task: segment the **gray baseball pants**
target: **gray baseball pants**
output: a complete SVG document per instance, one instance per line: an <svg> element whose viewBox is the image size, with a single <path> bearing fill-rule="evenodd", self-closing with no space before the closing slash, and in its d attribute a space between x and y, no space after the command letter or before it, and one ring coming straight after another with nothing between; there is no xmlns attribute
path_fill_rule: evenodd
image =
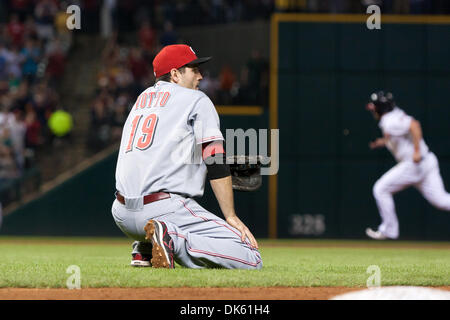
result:
<svg viewBox="0 0 450 320"><path fill-rule="evenodd" d="M151 254L151 242L145 240L144 226L152 219L163 222L167 225L168 232L174 243L174 258L177 263L188 268L211 268L215 267L233 269L262 269L262 261L259 251L251 246L248 238L243 244L238 230L232 227L224 220L209 212L198 204L194 199L171 193L171 198L166 199L142 205L142 201L126 201L126 206L115 200L112 207L112 215L118 227L129 237L137 241L133 244L133 253Z"/></svg>

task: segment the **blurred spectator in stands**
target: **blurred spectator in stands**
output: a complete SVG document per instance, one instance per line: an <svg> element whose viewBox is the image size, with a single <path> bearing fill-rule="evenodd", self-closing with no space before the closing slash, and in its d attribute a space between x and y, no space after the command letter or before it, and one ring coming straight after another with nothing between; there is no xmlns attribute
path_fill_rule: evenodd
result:
<svg viewBox="0 0 450 320"><path fill-rule="evenodd" d="M11 41L14 46L18 46L20 47L22 45L24 33L25 29L23 23L19 20L19 16L16 14L12 14L8 23L7 28L8 35L11 40Z"/></svg>
<svg viewBox="0 0 450 320"><path fill-rule="evenodd" d="M16 89L12 90L11 89L11 83L10 86L10 92L9 96L14 100L13 108L18 108L22 110L26 109L25 108L25 104L29 102L31 97L30 92L30 87L28 81L20 78L20 82L18 84Z"/></svg>
<svg viewBox="0 0 450 320"><path fill-rule="evenodd" d="M26 129L25 144L27 148L34 150L42 144L43 140L42 141L41 130L42 126L39 120L38 120L36 112L31 102L28 102L25 106L25 117L24 122L25 120Z"/></svg>
<svg viewBox="0 0 450 320"><path fill-rule="evenodd" d="M112 98L108 93L106 89L103 89L100 94L95 100L91 108L91 122L89 132L88 143L91 148L96 149L101 149L107 146L110 141L110 126L111 122L110 111L108 110L108 106L113 106L114 102Z"/></svg>
<svg viewBox="0 0 450 320"><path fill-rule="evenodd" d="M55 94L51 88L45 83L41 82L33 88L32 102L42 129L47 129L47 125L48 119L51 114L55 109L57 104Z"/></svg>
<svg viewBox="0 0 450 320"><path fill-rule="evenodd" d="M10 135L10 131L8 127L3 127L0 133L0 184L2 184L9 180L13 179L18 177L18 171L14 161L13 154L12 141Z"/></svg>
<svg viewBox="0 0 450 320"><path fill-rule="evenodd" d="M48 60L46 69L46 73L49 77L50 85L54 87L59 84L62 79L64 73L65 65L65 56L60 40L53 40L47 48L46 56Z"/></svg>
<svg viewBox="0 0 450 320"><path fill-rule="evenodd" d="M113 110L110 121L111 129L111 138L114 142L121 138L122 128L126 121L129 110L130 100L130 96L126 93L121 93L118 97Z"/></svg>
<svg viewBox="0 0 450 320"><path fill-rule="evenodd" d="M30 15L26 17L24 24L24 38L38 38L37 30L37 26L35 20L32 15Z"/></svg>
<svg viewBox="0 0 450 320"><path fill-rule="evenodd" d="M9 90L9 85L7 79L0 79L0 101L3 105L7 107L7 104L4 100L9 98L7 94Z"/></svg>
<svg viewBox="0 0 450 320"><path fill-rule="evenodd" d="M117 63L120 55L120 49L118 45L117 44L117 33L110 38L108 40L106 43L102 52L102 57L101 61L103 62L103 65L105 73L107 73L107 70L113 66Z"/></svg>
<svg viewBox="0 0 450 320"><path fill-rule="evenodd" d="M236 80L236 76L234 72L232 70L230 66L226 65L222 67L222 68L219 75L219 89L218 94L219 100L221 104L232 104L232 96L231 91L233 87Z"/></svg>
<svg viewBox="0 0 450 320"><path fill-rule="evenodd" d="M25 163L24 155L25 153L25 146L26 124L25 124L22 110L19 108L14 108L12 111L12 115L10 119L10 132L12 148L13 153L16 166L19 173L22 174L24 169Z"/></svg>
<svg viewBox="0 0 450 320"><path fill-rule="evenodd" d="M135 47L130 50L130 53L128 61L128 65L133 77L135 81L139 81L144 77L150 72L148 62L144 59L142 51L143 50L137 47Z"/></svg>
<svg viewBox="0 0 450 320"><path fill-rule="evenodd" d="M218 81L212 77L211 77L209 72L207 71L203 71L205 72L202 72L203 79L200 81L199 88L202 91L215 103L223 103L218 101L221 101L219 100L218 100L217 93L219 86Z"/></svg>
<svg viewBox="0 0 450 320"><path fill-rule="evenodd" d="M17 167L16 162L14 158L14 150L13 141L11 135L11 129L14 124L14 115L8 111L9 107L4 104L4 100L3 98L0 113L0 184L17 177L19 173Z"/></svg>
<svg viewBox="0 0 450 320"><path fill-rule="evenodd" d="M239 105L252 104L251 101L252 101L252 97L250 97L248 81L248 70L246 66L244 66L240 71L238 90L234 100L233 103Z"/></svg>
<svg viewBox="0 0 450 320"><path fill-rule="evenodd" d="M245 67L243 68L241 78L241 84L238 97L239 103L248 104L266 105L267 101L268 87L269 83L268 76L268 62L263 58L258 50L253 50L249 59Z"/></svg>
<svg viewBox="0 0 450 320"><path fill-rule="evenodd" d="M45 42L53 38L54 36L54 28L53 28L55 16L58 10L57 2L53 0L38 0L38 1L35 7L34 15L36 19L36 24L38 37Z"/></svg>
<svg viewBox="0 0 450 320"><path fill-rule="evenodd" d="M171 21L166 21L164 24L164 29L160 39L160 43L162 47L169 45L176 44L178 36L177 35L173 28L173 25Z"/></svg>
<svg viewBox="0 0 450 320"><path fill-rule="evenodd" d="M150 21L147 20L142 23L140 28L139 31L139 44L142 49L143 49L146 55L154 55L156 49L156 45L157 37L156 30L151 26Z"/></svg>
<svg viewBox="0 0 450 320"><path fill-rule="evenodd" d="M9 75L10 79L14 81L18 79L22 76L21 64L24 60L24 58L19 51L19 47L13 45L9 53L7 71ZM10 83L10 85L15 86Z"/></svg>
<svg viewBox="0 0 450 320"><path fill-rule="evenodd" d="M32 13L32 5L34 1L32 0L10 0L9 3L11 12L18 15L21 20L24 21L26 16Z"/></svg>
<svg viewBox="0 0 450 320"><path fill-rule="evenodd" d="M110 92L113 94L114 98L117 98L119 94L128 92L132 89L132 85L134 81L132 70L131 71L125 61L121 61L115 70L113 75L112 82L113 86L110 88Z"/></svg>
<svg viewBox="0 0 450 320"><path fill-rule="evenodd" d="M25 45L21 51L21 55L23 56L23 60L22 71L23 75L28 77L33 80L36 74L38 63L41 58L41 50L38 44L37 40L31 39L33 38L29 38L25 41Z"/></svg>
<svg viewBox="0 0 450 320"><path fill-rule="evenodd" d="M7 65L7 58L4 53L5 53L5 51L1 46L1 42L0 45L0 80L3 80L8 78Z"/></svg>
<svg viewBox="0 0 450 320"><path fill-rule="evenodd" d="M21 63L23 59L18 50L18 47L14 46L10 51L0 40L0 79L6 80L11 78L17 78L21 76Z"/></svg>

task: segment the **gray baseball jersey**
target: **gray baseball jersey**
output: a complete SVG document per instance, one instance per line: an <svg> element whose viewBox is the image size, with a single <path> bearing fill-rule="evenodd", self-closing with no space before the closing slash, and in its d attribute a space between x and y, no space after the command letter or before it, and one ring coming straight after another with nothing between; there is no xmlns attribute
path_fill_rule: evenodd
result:
<svg viewBox="0 0 450 320"><path fill-rule="evenodd" d="M185 88L169 82L160 81L153 86L148 88L139 96L124 125L116 170L116 187L125 197L132 198L161 191L177 193L192 197L203 196L206 174L206 167L201 157L201 144L206 142L223 139L217 112L212 102L202 91Z"/></svg>
<svg viewBox="0 0 450 320"><path fill-rule="evenodd" d="M206 176L206 166L202 159L202 144L210 141L223 140L218 115L210 99L200 91L185 88L176 84L160 81L140 94L124 126L116 171L116 188L125 198L125 206L115 199L112 208L112 214L117 225L126 235L135 240L132 253L151 254L151 244L145 240L144 226L151 218L166 223L168 233L174 242L174 257L179 264L191 268L219 267L230 268L261 269L262 261L259 251L251 246L249 240L241 241L240 232L225 221L202 207L192 198L203 195ZM170 193L170 198L143 205L142 196L161 191Z"/></svg>

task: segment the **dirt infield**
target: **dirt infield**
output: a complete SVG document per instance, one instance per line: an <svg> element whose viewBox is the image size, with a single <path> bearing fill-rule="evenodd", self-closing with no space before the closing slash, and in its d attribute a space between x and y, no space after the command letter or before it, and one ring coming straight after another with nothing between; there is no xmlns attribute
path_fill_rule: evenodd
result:
<svg viewBox="0 0 450 320"><path fill-rule="evenodd" d="M243 288L189 288L183 287L181 288L87 288L78 290L60 289L9 288L0 288L0 300L327 300L337 295L365 289L366 288L330 287L265 287ZM439 289L450 291L450 286L436 288Z"/></svg>

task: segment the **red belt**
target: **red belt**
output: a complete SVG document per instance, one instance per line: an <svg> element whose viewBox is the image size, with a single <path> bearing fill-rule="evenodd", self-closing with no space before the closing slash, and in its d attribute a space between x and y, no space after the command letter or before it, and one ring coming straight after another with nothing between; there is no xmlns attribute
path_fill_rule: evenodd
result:
<svg viewBox="0 0 450 320"><path fill-rule="evenodd" d="M147 195L143 197L143 204L145 205L149 203L165 199L170 198L170 194L169 193L161 192L157 192L159 193L154 193ZM116 198L121 204L125 205L125 198L118 192L116 192Z"/></svg>

